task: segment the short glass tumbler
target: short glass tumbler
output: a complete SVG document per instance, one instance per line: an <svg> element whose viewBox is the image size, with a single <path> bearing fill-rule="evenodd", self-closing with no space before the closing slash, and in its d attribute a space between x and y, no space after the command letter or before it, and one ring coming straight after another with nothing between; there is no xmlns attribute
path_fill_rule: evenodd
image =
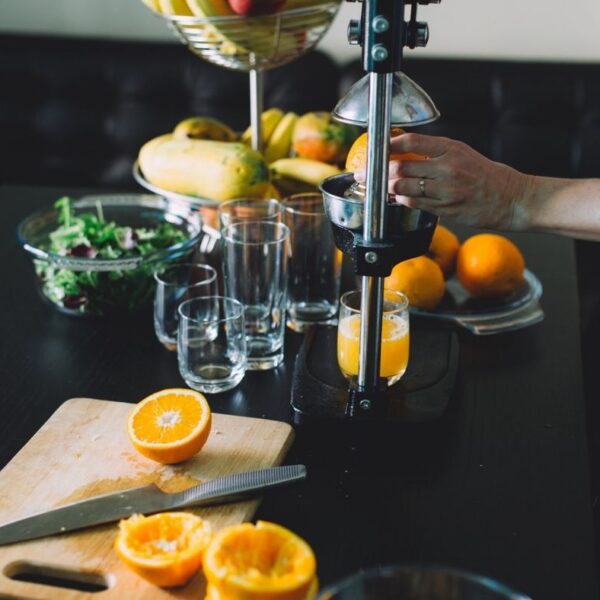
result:
<svg viewBox="0 0 600 600"><path fill-rule="evenodd" d="M183 302L194 297L209 296L217 293L217 271L209 265L201 264L182 263L168 267L162 271L154 274L156 285L154 301L154 327L157 338L168 350L177 350L177 336L179 316L177 310L179 305Z"/></svg>
<svg viewBox="0 0 600 600"><path fill-rule="evenodd" d="M209 296L187 300L179 306L179 326L177 344L178 363L180 374L190 388L206 393L220 393L233 388L243 379L247 364L247 359L244 320L244 309L241 303L233 299L221 296Z"/></svg>
<svg viewBox="0 0 600 600"><path fill-rule="evenodd" d="M385 379L388 386L394 385L403 376L407 368L409 356L409 306L407 297L402 293L391 290L384 290L381 344L380 377ZM358 380L360 353L359 344L361 325L360 307L361 303L361 291L351 291L343 294L340 300L340 316L338 326L337 351L338 363L343 374L350 382L356 384Z"/></svg>
<svg viewBox="0 0 600 600"><path fill-rule="evenodd" d="M509 588L502 583L484 576L456 569L434 566L399 565L395 566L381 566L359 572L322 591L318 598L320 600L526 600L532 600L528 596Z"/></svg>
<svg viewBox="0 0 600 600"><path fill-rule="evenodd" d="M227 201L220 204L218 208L219 221L221 229L226 227L231 224L242 221L267 221L276 223L281 221L281 216L282 206L278 200L271 198L253 198L240 198Z"/></svg>
<svg viewBox="0 0 600 600"><path fill-rule="evenodd" d="M322 195L315 193L306 193L289 196L283 202L284 223L290 228L290 253L288 263L287 312L287 325L294 331L303 332L312 324L335 324L337 316L342 258L342 254L335 245L331 223L325 213Z"/></svg>
<svg viewBox="0 0 600 600"><path fill-rule="evenodd" d="M289 230L284 224L261 221L242 221L228 226L222 232L224 241L223 252L223 272L226 295L236 299L244 305L244 310L248 356L248 369L259 370L274 368L283 361L284 353L285 313L286 308L287 248Z"/></svg>

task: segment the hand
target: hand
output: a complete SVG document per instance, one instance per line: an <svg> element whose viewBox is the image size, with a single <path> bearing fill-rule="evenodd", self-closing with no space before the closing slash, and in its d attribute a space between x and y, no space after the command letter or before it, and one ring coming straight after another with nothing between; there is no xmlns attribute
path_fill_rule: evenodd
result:
<svg viewBox="0 0 600 600"><path fill-rule="evenodd" d="M428 160L391 160L389 167L389 192L396 195L396 201L411 208L421 209L473 226L498 229L526 229L528 219L519 204L519 199L525 195L529 177L506 165L489 160L464 143L446 138L412 133L406 133L391 139L390 155L410 152L427 156ZM365 182L365 173L355 173L357 180Z"/></svg>

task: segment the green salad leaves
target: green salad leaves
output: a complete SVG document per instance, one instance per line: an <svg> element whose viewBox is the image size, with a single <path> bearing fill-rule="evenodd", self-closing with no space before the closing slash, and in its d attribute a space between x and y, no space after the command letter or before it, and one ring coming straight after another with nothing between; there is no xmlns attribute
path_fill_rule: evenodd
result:
<svg viewBox="0 0 600 600"><path fill-rule="evenodd" d="M55 254L87 259L124 259L153 253L185 241L187 235L171 223L161 222L152 228L123 226L112 221L105 220L101 204L97 203L95 212L74 212L71 197L62 197L55 204L58 214L58 227L49 234L49 251ZM103 314L109 309L118 307L133 310L151 299L154 287L152 273L164 265L158 258L149 264L143 263L134 269L105 271L89 270L73 270L61 267L49 261L35 260L36 272L42 281L44 294L53 302L63 308L85 314Z"/></svg>

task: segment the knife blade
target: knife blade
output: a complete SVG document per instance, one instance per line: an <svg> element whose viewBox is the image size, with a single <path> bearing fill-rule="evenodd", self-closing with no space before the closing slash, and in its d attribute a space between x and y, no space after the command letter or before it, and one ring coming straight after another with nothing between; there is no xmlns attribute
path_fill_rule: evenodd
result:
<svg viewBox="0 0 600 600"><path fill-rule="evenodd" d="M290 465L262 469L228 475L208 481L176 493L166 493L153 484L98 496L76 502L0 525L0 545L4 545L72 531L86 527L107 523L131 516L136 513L148 514L193 506L203 506L234 501L252 491L263 490L306 479L306 467L302 465Z"/></svg>

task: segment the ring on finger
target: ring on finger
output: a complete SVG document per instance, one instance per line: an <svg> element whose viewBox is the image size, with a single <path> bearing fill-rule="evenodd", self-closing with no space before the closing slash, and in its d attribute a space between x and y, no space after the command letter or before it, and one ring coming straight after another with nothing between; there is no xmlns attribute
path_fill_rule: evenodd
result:
<svg viewBox="0 0 600 600"><path fill-rule="evenodd" d="M426 183L425 179L420 179L418 183L420 191L420 193L422 197L426 196Z"/></svg>

